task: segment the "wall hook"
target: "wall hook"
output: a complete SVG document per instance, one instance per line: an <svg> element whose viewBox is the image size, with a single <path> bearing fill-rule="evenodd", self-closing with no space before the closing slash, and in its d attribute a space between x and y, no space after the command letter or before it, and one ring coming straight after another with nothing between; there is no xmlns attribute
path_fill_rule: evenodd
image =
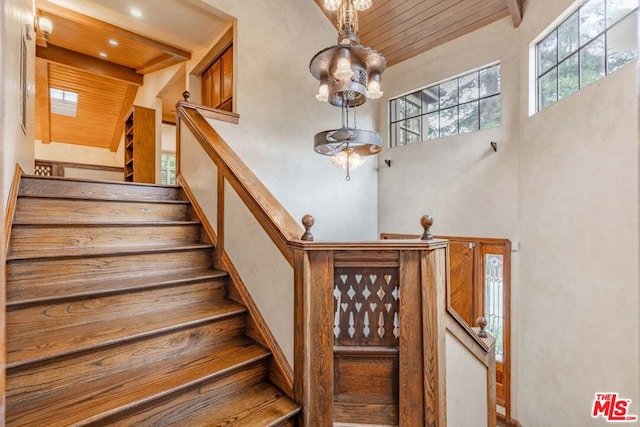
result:
<svg viewBox="0 0 640 427"><path fill-rule="evenodd" d="M387 159L384 160L384 161L387 166L390 167L391 167L391 160Z"/></svg>
<svg viewBox="0 0 640 427"><path fill-rule="evenodd" d="M497 152L497 148L498 144L497 142L491 141L490 144L492 148L495 151L493 152Z"/></svg>

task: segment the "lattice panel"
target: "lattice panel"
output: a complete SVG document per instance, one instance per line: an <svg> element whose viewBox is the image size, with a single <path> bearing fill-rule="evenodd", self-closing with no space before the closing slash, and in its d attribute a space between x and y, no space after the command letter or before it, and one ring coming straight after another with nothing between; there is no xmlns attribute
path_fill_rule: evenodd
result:
<svg viewBox="0 0 640 427"><path fill-rule="evenodd" d="M379 268L340 267L335 268L334 285L334 345L398 346L399 334L399 299L398 268Z"/></svg>
<svg viewBox="0 0 640 427"><path fill-rule="evenodd" d="M39 176L53 176L53 169L52 165L48 164L35 164L34 169L34 175Z"/></svg>

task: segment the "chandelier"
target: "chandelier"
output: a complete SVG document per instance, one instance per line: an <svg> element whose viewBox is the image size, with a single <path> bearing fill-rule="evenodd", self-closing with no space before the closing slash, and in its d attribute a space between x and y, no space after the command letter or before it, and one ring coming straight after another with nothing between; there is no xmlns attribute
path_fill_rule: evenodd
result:
<svg viewBox="0 0 640 427"><path fill-rule="evenodd" d="M381 85L381 76L386 67L386 61L383 55L371 48L361 45L358 33L358 11L367 10L371 5L373 0L324 0L324 7L328 10L337 12L338 44L320 51L311 59L310 72L319 82L317 99L340 108L342 112L342 128L324 131L314 135L314 150L320 154L331 156L334 164L347 170L346 180L350 180L350 170L365 162L361 157L377 154L382 150L382 136L374 131L358 129L356 119L356 107L361 106L367 99L377 99L382 96Z"/></svg>

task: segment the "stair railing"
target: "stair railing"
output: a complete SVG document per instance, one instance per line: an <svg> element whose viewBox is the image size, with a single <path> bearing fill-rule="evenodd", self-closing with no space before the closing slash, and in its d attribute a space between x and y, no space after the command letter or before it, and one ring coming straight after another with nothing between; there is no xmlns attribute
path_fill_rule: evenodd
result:
<svg viewBox="0 0 640 427"><path fill-rule="evenodd" d="M180 179L199 202L215 237L217 264L237 269L237 277L245 283L282 350L281 364L293 363L294 371L289 367L278 383L303 407L299 425L315 426L339 423L446 426L445 382L446 286L448 271L448 248L446 240L433 239L429 233L430 221L423 217L424 240L383 240L368 242L315 242L312 234L313 218L307 215L303 220L304 231L300 226L223 140L195 105L183 102L177 104L177 162Z"/></svg>

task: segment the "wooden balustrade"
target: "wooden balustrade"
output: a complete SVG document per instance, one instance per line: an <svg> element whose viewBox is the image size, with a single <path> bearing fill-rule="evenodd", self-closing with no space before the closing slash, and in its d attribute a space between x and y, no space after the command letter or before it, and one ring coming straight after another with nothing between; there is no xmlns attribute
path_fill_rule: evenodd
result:
<svg viewBox="0 0 640 427"><path fill-rule="evenodd" d="M220 181L229 183L294 270L294 353L293 396L303 408L299 425L307 426L330 425L337 423L446 426L445 377L445 332L447 325L446 289L448 276L448 248L446 240L434 239L429 231L434 219L427 215L419 220L424 230L420 240L383 240L371 242L315 242L311 231L314 221L310 214L303 218L304 231L222 139L199 112L199 106L182 102L177 105L178 125L178 160L180 155L180 132L183 125L191 132L218 169L218 203L225 188ZM217 249L224 248L224 222L219 219L224 213L218 205Z"/></svg>

